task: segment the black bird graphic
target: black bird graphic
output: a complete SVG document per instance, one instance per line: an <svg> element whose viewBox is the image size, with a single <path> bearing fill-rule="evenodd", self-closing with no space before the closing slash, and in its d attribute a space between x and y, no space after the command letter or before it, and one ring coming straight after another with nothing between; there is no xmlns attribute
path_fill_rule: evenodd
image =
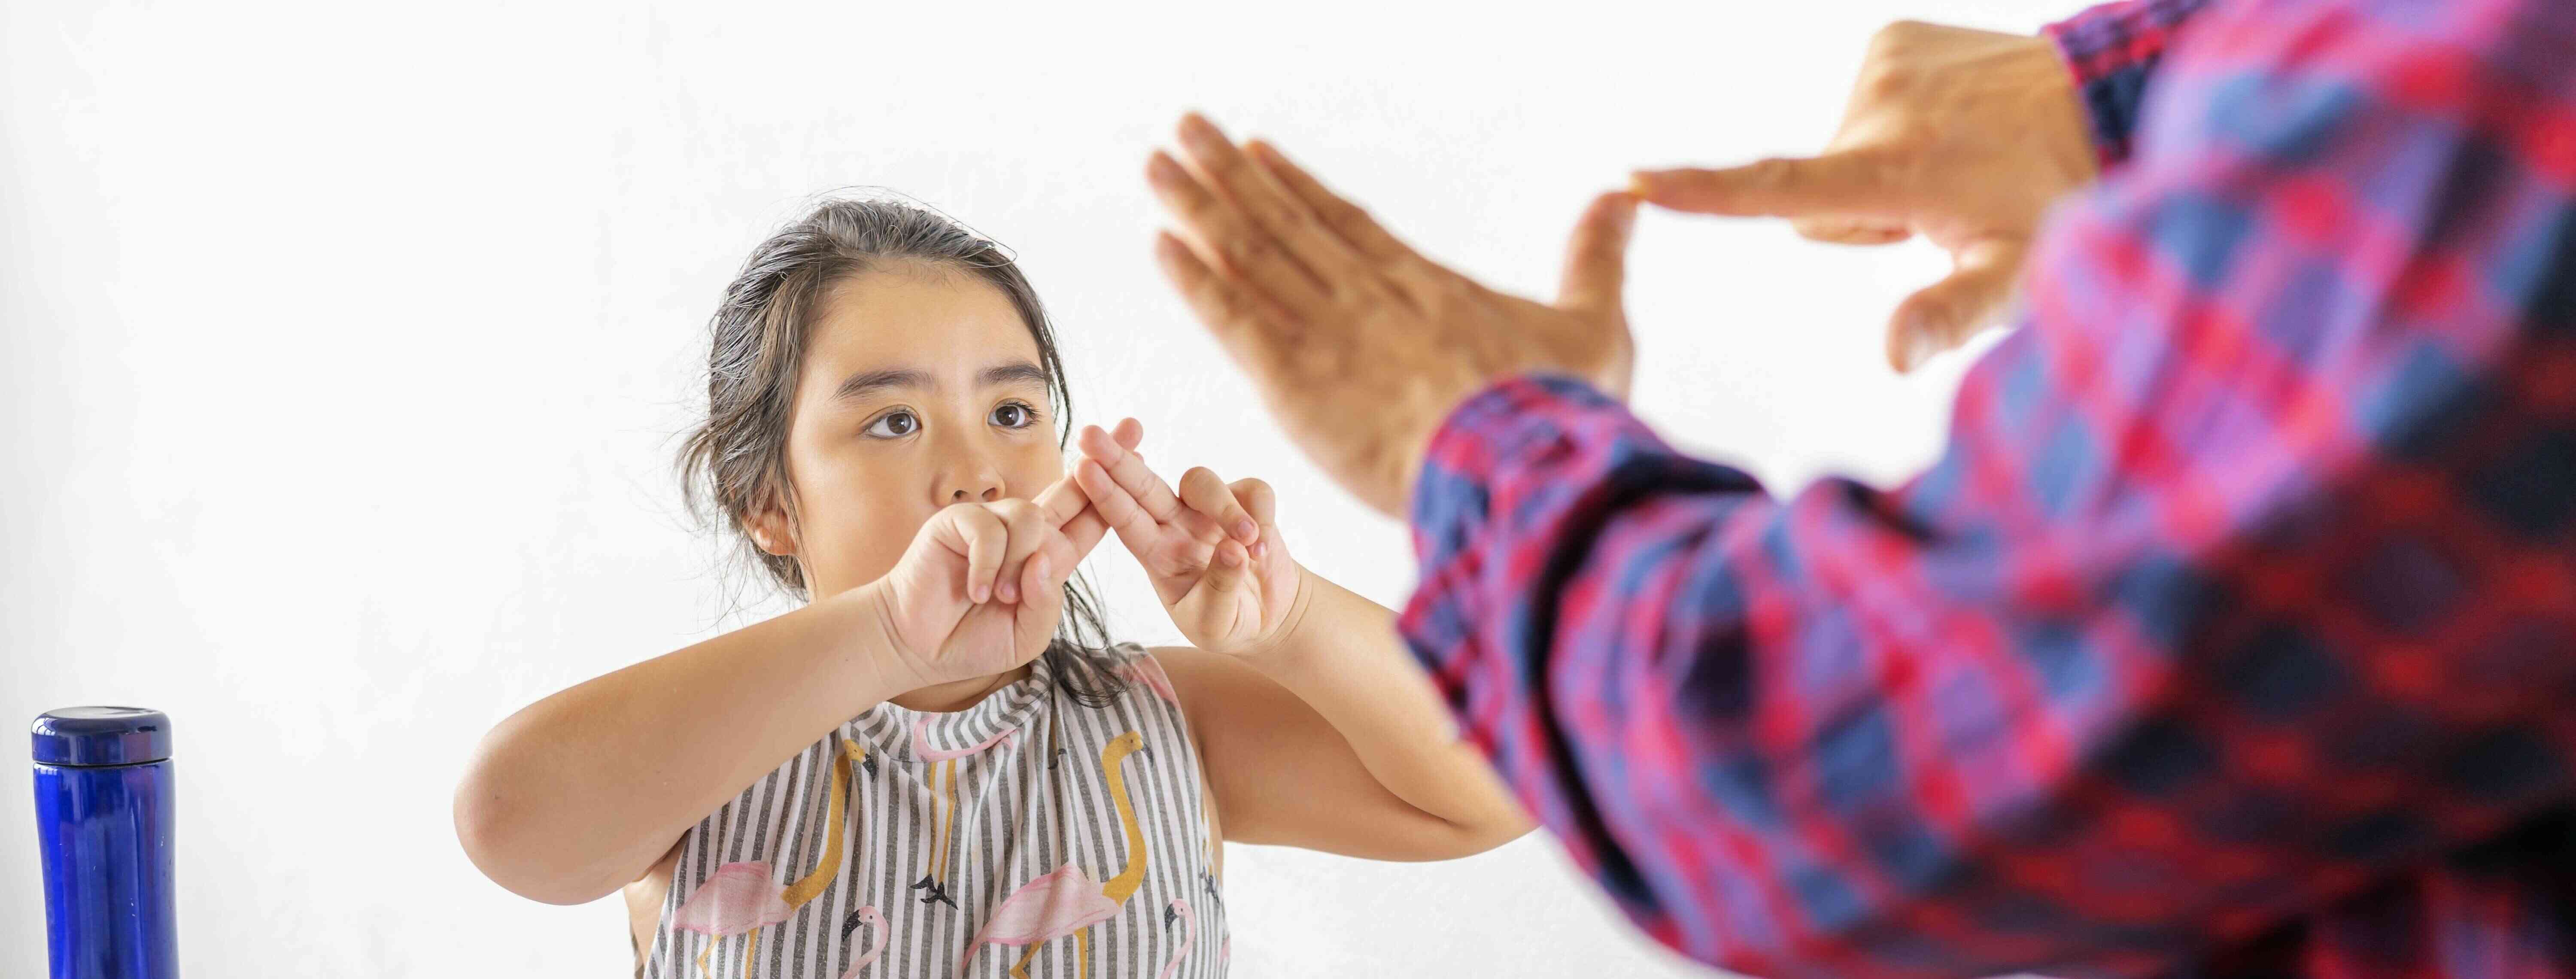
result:
<svg viewBox="0 0 2576 979"><path fill-rule="evenodd" d="M955 910L958 906L942 883L926 874L921 880L910 886L909 890L929 890L928 894L920 898L922 903L938 903L945 904Z"/></svg>

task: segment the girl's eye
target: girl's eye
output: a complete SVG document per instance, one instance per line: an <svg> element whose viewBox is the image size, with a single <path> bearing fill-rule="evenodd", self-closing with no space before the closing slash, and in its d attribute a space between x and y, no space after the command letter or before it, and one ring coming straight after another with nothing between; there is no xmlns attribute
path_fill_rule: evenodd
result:
<svg viewBox="0 0 2576 979"><path fill-rule="evenodd" d="M866 434L872 437L883 438L896 438L908 435L917 430L919 426L918 419L911 412L897 411L880 417L866 429Z"/></svg>
<svg viewBox="0 0 2576 979"><path fill-rule="evenodd" d="M1035 418L1033 409L1026 405L1015 402L1010 402L997 407L992 414L992 423L1007 428L1022 428L1034 422Z"/></svg>

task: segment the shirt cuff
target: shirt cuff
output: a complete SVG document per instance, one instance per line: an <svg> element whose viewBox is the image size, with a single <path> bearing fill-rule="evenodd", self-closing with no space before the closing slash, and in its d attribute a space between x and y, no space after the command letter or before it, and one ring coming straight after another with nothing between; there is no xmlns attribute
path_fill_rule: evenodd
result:
<svg viewBox="0 0 2576 979"><path fill-rule="evenodd" d="M2101 167L2106 172L2127 159L2141 106L2156 64L2185 21L2201 9L2207 0L2121 0L2087 9L2072 18L2045 26L2042 31L2057 47L2074 80Z"/></svg>
<svg viewBox="0 0 2576 979"><path fill-rule="evenodd" d="M1620 402L1569 376L1537 375L1505 380L1461 402L1431 437L1409 507L1419 574L1417 587L1398 623L1401 633L1461 722L1464 734L1491 750L1497 722L1527 707L1500 687L1467 683L1470 674L1501 666L1486 661L1496 653L1480 631L1512 618L1512 610L1483 607L1494 595L1513 594L1508 579L1518 572L1510 553L1529 528L1509 526L1514 518L1550 512L1558 494L1578 491L1609 445L1661 444ZM1482 686L1483 702L1471 702L1471 689Z"/></svg>

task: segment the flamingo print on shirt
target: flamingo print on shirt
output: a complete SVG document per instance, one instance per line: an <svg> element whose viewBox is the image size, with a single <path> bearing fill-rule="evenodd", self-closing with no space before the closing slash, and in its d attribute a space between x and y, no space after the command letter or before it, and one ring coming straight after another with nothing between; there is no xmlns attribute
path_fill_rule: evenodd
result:
<svg viewBox="0 0 2576 979"><path fill-rule="evenodd" d="M888 979L918 976L981 979L1208 979L1225 975L1226 918L1211 889L1214 827L1186 717L1148 679L1163 673L1149 657L1129 653L1129 661L1099 665L1129 681L1105 703L1078 698L1052 681L1049 663L960 712L921 712L881 703L855 716L719 808L683 837L659 929L644 946L646 979ZM1170 906L1184 899L1190 921Z"/></svg>
<svg viewBox="0 0 2576 979"><path fill-rule="evenodd" d="M956 762L999 746L1007 748L1018 728L1005 728L977 744L963 749L935 749L929 743L927 733L929 716L917 717L912 727L912 744L914 756L931 764L932 803L940 827L928 852L923 876L911 888L917 891L928 891L919 899L924 903L944 904L953 910L958 906L945 885L945 872L952 849L950 843L954 832L953 819L957 806ZM938 790L943 774L946 782L946 809L937 809L941 798Z"/></svg>
<svg viewBox="0 0 2576 979"><path fill-rule="evenodd" d="M737 862L721 866L709 882L692 893L673 916L672 926L710 936L697 961L701 975L707 974L707 960L717 941L735 934L748 935L742 959L747 977L762 927L787 920L796 909L815 898L840 868L845 821L841 817L847 803L854 760L863 763L871 774L876 769L862 742L845 741L835 758L828 800L830 811L826 845L813 870L795 882L782 886L770 881L771 867L766 861ZM873 906L853 914L876 915Z"/></svg>
<svg viewBox="0 0 2576 979"><path fill-rule="evenodd" d="M1069 863L1018 888L1002 905L970 944L959 965L962 977L978 949L986 943L1025 946L1024 952L1008 973L1016 979L1026 979L1025 966L1044 942L1071 934L1078 939L1080 975L1088 977L1090 960L1088 940L1091 926L1114 916L1145 878L1147 863L1145 840L1119 765L1129 756L1143 750L1141 735L1131 730L1111 740L1102 750L1101 764L1126 837L1127 855L1124 870L1105 884L1095 885L1078 866Z"/></svg>

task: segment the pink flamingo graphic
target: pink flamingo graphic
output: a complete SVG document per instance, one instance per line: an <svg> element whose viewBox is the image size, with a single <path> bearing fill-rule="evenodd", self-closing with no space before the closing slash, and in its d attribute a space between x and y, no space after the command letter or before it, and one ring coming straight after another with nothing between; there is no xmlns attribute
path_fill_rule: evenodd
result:
<svg viewBox="0 0 2576 979"><path fill-rule="evenodd" d="M1145 750L1140 734L1128 730L1103 746L1101 760L1105 778L1127 839L1127 863L1120 873L1106 882L1096 882L1071 862L1018 888L1007 897L968 946L960 962L959 976L963 977L975 954L985 943L1024 946L1024 953L1007 973L1017 979L1026 979L1025 967L1044 942L1070 935L1078 940L1078 975L1088 977L1090 926L1115 916L1141 886L1147 870L1146 843L1120 767L1126 757Z"/></svg>
<svg viewBox="0 0 2576 979"><path fill-rule="evenodd" d="M932 748L926 739L927 715L917 717L913 728L912 749L915 756L931 762L944 762L971 756L992 748L998 744L1007 746L1009 739L1017 733L1017 727L1006 728L981 743L965 749L945 750Z"/></svg>
<svg viewBox="0 0 2576 979"><path fill-rule="evenodd" d="M760 928L787 920L795 910L818 896L840 866L844 832L844 804L854 761L874 767L861 743L847 742L834 759L828 809L826 846L812 871L795 882L782 885L771 880L771 867L765 860L724 864L675 911L671 925L676 929L696 931L711 937L697 961L701 975L708 974L707 960L717 939L749 933L743 958L745 976L749 975ZM877 922L882 947L883 917L871 906L860 909L853 917ZM876 956L872 952L860 965Z"/></svg>
<svg viewBox="0 0 2576 979"><path fill-rule="evenodd" d="M1157 979L1170 979L1182 961L1190 952L1195 939L1195 916L1185 899L1174 898L1167 907L1163 923L1168 930L1176 917L1184 927L1182 940L1159 974Z"/></svg>
<svg viewBox="0 0 2576 979"><path fill-rule="evenodd" d="M988 943L1028 947L1031 952L1048 940L1080 933L1089 926L1117 915L1122 903L1103 894L1103 887L1070 861L1057 870L1029 881L1009 895L968 946L968 954L961 963L960 976L964 975L973 951ZM1026 956L1009 971L1016 976L1025 976ZM1087 953L1082 968L1087 975Z"/></svg>
<svg viewBox="0 0 2576 979"><path fill-rule="evenodd" d="M1143 685L1154 691L1162 700L1177 704L1177 695L1166 674L1156 665L1146 665L1141 657L1120 662L1111 669L1114 674L1133 682Z"/></svg>
<svg viewBox="0 0 2576 979"><path fill-rule="evenodd" d="M878 909L869 904L853 912L843 930L844 940L860 923L869 925L876 940L872 948L852 961L842 975L840 979L856 979L866 967L879 958L887 947L887 924Z"/></svg>
<svg viewBox="0 0 2576 979"><path fill-rule="evenodd" d="M749 934L744 955L744 974L749 976L752 953L757 944L758 929L789 919L793 910L781 895L782 888L770 879L770 866L765 860L724 864L675 911L671 924L674 929L693 931L711 936L697 961L701 975L708 975L707 959L717 941L738 934Z"/></svg>

